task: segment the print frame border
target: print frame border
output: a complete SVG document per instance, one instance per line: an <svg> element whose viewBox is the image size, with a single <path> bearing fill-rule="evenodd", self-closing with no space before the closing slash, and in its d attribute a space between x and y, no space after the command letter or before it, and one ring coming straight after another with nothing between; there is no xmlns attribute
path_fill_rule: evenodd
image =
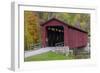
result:
<svg viewBox="0 0 100 73"><path fill-rule="evenodd" d="M96 24L96 9L97 11L96 7L82 6L73 5L59 6L47 5L49 6L43 5L34 5L34 3L29 2L29 3L13 2L12 1L11 8L11 70L16 71L22 70L39 69L47 69L48 67L51 68L56 68L56 67L60 68L61 66L63 67L67 67L72 66L70 67L76 66L80 66L89 65L93 64L92 65L96 64L96 49L93 48L96 48L96 45L93 46L93 42L94 42L96 41L92 39L95 39L94 35L92 34L95 33L96 30L95 25L92 24ZM91 58L86 60L85 59L79 60L71 60L55 61L47 61L33 62L25 63L23 60L24 56L23 45L23 41L25 40L21 40L24 38L21 36L25 35L24 34L22 30L23 30L23 25L20 24L23 24L23 14L20 12L24 12L22 11L26 9L30 10L34 10L34 8L37 12L37 10L41 11L45 11L46 8L46 11L55 11L57 12L61 10L70 12L74 13L73 12L81 13L79 12L85 12L86 10L86 14L88 11L91 15L91 33L92 31L91 36ZM23 35L21 35L22 33Z"/></svg>

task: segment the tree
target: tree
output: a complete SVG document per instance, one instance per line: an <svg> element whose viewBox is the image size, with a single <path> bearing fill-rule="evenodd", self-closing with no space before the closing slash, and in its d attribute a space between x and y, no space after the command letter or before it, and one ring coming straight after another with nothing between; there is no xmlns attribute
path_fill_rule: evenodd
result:
<svg viewBox="0 0 100 73"><path fill-rule="evenodd" d="M39 28L38 18L36 13L31 11L24 11L24 44L25 50L31 50L30 45L33 44L37 44L39 41L39 37L40 39L39 34L38 32L40 31L38 30Z"/></svg>

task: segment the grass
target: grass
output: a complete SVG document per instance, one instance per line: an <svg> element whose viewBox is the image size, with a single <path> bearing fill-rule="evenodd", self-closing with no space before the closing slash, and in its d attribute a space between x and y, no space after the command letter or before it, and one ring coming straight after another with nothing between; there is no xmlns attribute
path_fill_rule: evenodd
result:
<svg viewBox="0 0 100 73"><path fill-rule="evenodd" d="M41 61L54 60L63 60L70 59L74 59L74 56L72 55L66 56L62 54L58 54L51 51L41 54L29 57L25 58L24 61Z"/></svg>
<svg viewBox="0 0 100 73"><path fill-rule="evenodd" d="M80 53L80 54L75 56L75 59L89 59L90 58L90 54L88 53Z"/></svg>

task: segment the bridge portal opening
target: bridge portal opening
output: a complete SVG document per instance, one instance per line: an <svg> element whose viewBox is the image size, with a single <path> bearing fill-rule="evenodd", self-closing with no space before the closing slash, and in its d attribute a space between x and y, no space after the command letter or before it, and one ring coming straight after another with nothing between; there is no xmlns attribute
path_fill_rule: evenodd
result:
<svg viewBox="0 0 100 73"><path fill-rule="evenodd" d="M64 27L62 26L48 26L46 27L47 35L47 40L46 38L47 42L47 46L51 47L60 46L64 46Z"/></svg>

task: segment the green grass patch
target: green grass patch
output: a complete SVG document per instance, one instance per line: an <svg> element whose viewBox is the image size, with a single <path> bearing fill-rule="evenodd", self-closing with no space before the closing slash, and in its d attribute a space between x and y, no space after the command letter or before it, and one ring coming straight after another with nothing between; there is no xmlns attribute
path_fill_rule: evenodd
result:
<svg viewBox="0 0 100 73"><path fill-rule="evenodd" d="M74 59L74 56L72 55L66 56L62 54L55 53L55 52L50 51L42 54L41 54L29 57L25 58L24 61L41 61L54 60L63 60L70 59Z"/></svg>

